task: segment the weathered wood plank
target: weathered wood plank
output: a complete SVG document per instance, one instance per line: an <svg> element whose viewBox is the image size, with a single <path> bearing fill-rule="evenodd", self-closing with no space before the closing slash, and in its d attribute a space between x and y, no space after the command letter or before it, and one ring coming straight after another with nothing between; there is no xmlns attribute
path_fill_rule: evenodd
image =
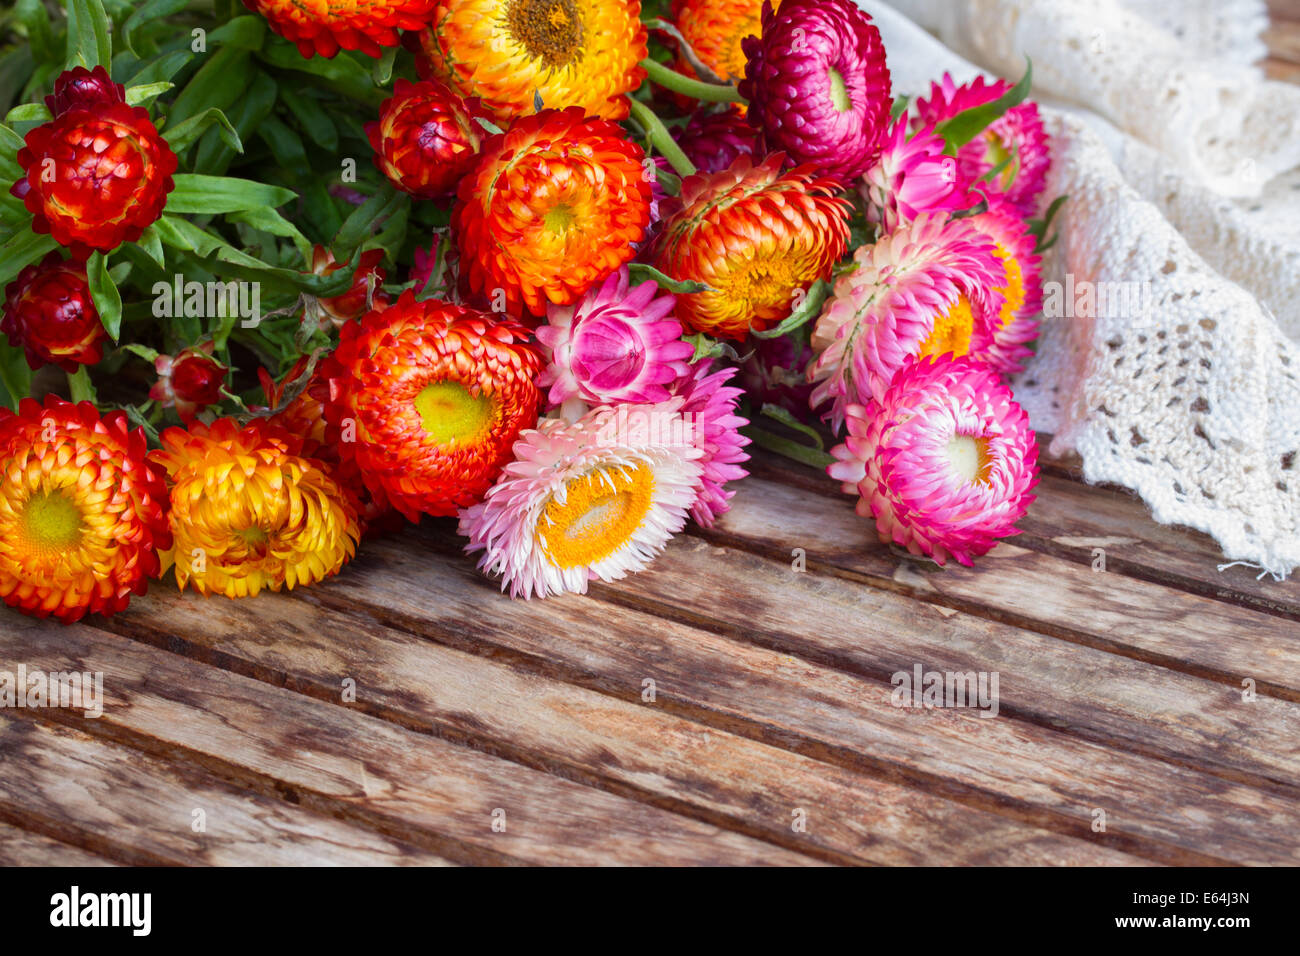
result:
<svg viewBox="0 0 1300 956"><path fill-rule="evenodd" d="M486 655L468 653L311 604L324 594L320 587L293 596L264 594L249 602L207 601L160 590L137 602L109 625L139 639L313 696L332 699L343 676L357 680L359 709L402 725L428 732L832 862L915 863L1082 863L1122 865L1135 859L1107 846L1072 838L943 799L677 716L670 700L642 703L644 671L628 674L621 694L599 693L520 666L516 654L489 648ZM489 636L514 625L501 611L511 603L471 581L477 591L468 607L440 608L431 597L422 612L456 634ZM806 833L792 830L793 811L806 809L810 819ZM655 622L637 621L646 640L653 640ZM549 627L548 618L538 615L533 629ZM430 560L414 551L412 560Z"/></svg>
<svg viewBox="0 0 1300 956"><path fill-rule="evenodd" d="M0 866L9 867L34 866L105 867L115 866L112 861L37 833L31 832L0 822Z"/></svg>
<svg viewBox="0 0 1300 956"><path fill-rule="evenodd" d="M46 672L70 669L102 673L106 697L102 717L91 720L59 710L47 713L91 734L145 750L171 762L198 765L240 787L361 824L427 848L459 863L488 864L519 861L552 865L633 864L716 865L799 864L813 861L768 844L387 723L335 703L326 703L91 628L33 621L25 628L0 626L0 660L35 659ZM494 814L500 811L505 830L494 830ZM0 625L17 615L0 612Z"/></svg>
<svg viewBox="0 0 1300 956"><path fill-rule="evenodd" d="M1010 540L1018 546L1062 557L1092 567L1095 547L1104 549L1107 570L1300 621L1300 577L1278 582L1242 566L1217 571L1226 560L1213 538L1190 529L1157 524L1143 503L1131 493L1115 487L1086 485L1080 479L1044 474L1035 493L1039 496L1019 525L1024 533ZM759 451L754 455L753 472L762 478L840 500L847 500L828 476Z"/></svg>
<svg viewBox="0 0 1300 956"><path fill-rule="evenodd" d="M439 865L447 862L438 855L388 837L236 788L191 765L164 760L88 735L73 728L32 718L35 711L7 710L0 713L0 751L5 754L6 773L0 774L0 819L120 862L136 864L297 865ZM204 833L193 830L199 809L203 812Z"/></svg>
<svg viewBox="0 0 1300 956"><path fill-rule="evenodd" d="M1078 643L1241 687L1243 678L1254 679L1259 692L1300 701L1300 647L1294 622L1115 573L1094 573L1091 568L1005 542L969 570L952 563L946 569L896 554L876 540L874 524L854 513L852 497L820 495L753 476L741 484L732 511L722 517L714 531L698 532L708 540L788 561L794 548L806 550L808 567L988 617Z"/></svg>
<svg viewBox="0 0 1300 956"><path fill-rule="evenodd" d="M1106 801L1126 808L1126 833L1225 858L1296 862L1300 854L1293 832L1300 820L1297 796L1266 793L1278 777L1294 783L1294 704L1262 700L1270 742L1291 750L1290 758L1257 747L1242 757L1240 737L1257 729L1245 716L1219 717L1213 706L1231 707L1229 688L1159 671L1151 689L1146 665L1027 633L1021 646L1014 631L974 617L975 633L963 633L967 618L843 582L790 573L803 587L778 579L787 568L686 540L674 543L651 570L597 591L632 606L613 614L579 597L524 603L499 600L490 625L468 624L488 606L484 583L457 557L421 550L405 537L372 543L365 557L345 574L308 595L480 654L614 695L632 693L647 676L657 682L665 705L696 720L871 773L1074 832L1089 829L1091 810ZM964 711L905 711L890 705L890 674L918 662L937 669L1006 670L1008 685L1025 679L1009 699L1039 724L1015 719L984 720ZM1079 681L1095 666L1097 703L1089 705L1087 686L1075 691L1058 724L1050 723L1054 680ZM748 646L730 638L751 638L761 628L771 646ZM1091 736L1107 746L1083 740L1075 722L1089 719ZM862 627L875 616L884 617L876 634ZM663 619L693 615L694 628ZM653 598L648 605L625 601L631 595ZM1133 851L1172 854L1168 847ZM1108 711L1088 718L1091 705ZM1204 773L1209 763L1224 779ZM899 650L896 661L880 645Z"/></svg>

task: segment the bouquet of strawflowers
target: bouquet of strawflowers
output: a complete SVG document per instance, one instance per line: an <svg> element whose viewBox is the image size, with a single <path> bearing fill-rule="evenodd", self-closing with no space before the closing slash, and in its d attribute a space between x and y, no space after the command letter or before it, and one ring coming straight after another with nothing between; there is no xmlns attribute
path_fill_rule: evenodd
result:
<svg viewBox="0 0 1300 956"><path fill-rule="evenodd" d="M514 596L549 596L641 570L689 520L707 528L727 510L752 442L828 468L888 540L918 554L968 563L1014 529L1036 484L1035 436L1002 379L1029 355L1040 304L1039 260L1050 213L1036 220L1049 152L1027 84L941 81L914 103L894 95L878 30L850 0L675 0L671 6L623 0L389 0L340 2L68 0L64 10L25 0L4 16L0 68L0 285L4 285L0 393L0 594L11 607L65 621L117 611L169 570L180 588L238 597L314 583L339 571L366 539L427 515L454 519L467 551ZM826 422L844 441L824 453Z"/></svg>

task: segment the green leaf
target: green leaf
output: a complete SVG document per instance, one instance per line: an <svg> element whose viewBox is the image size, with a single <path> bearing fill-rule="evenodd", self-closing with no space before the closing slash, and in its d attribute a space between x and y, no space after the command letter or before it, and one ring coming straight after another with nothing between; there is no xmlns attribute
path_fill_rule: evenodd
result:
<svg viewBox="0 0 1300 956"><path fill-rule="evenodd" d="M342 53L331 59L316 57L304 59L294 45L277 38L266 44L258 55L269 64L278 68L310 74L324 81L324 85L345 96L376 106L385 99L385 93L374 85L371 72L354 60Z"/></svg>
<svg viewBox="0 0 1300 956"><path fill-rule="evenodd" d="M764 339L776 338L787 334L801 327L818 314L831 289L830 283L823 279L818 279L809 289L798 308L788 317L775 327L764 331L750 331L755 338Z"/></svg>
<svg viewBox="0 0 1300 956"><path fill-rule="evenodd" d="M244 223L273 235L291 239L305 261L311 256L311 243L299 230L298 228L273 209L265 208L257 208L229 214L226 218L229 222Z"/></svg>
<svg viewBox="0 0 1300 956"><path fill-rule="evenodd" d="M269 118L258 126L257 133L268 146L277 164L286 169L294 171L305 171L310 167L305 148L299 135L285 124L274 118Z"/></svg>
<svg viewBox="0 0 1300 956"><path fill-rule="evenodd" d="M712 291L712 287L705 283L695 280L675 280L648 264L634 262L629 264L629 274L633 284L638 284L647 280L654 281L662 288L675 294L691 294L708 291Z"/></svg>
<svg viewBox="0 0 1300 956"><path fill-rule="evenodd" d="M111 338L116 342L120 333L122 306L119 291L108 274L105 254L97 251L91 255L86 264L87 278L93 302L100 316L102 325Z"/></svg>
<svg viewBox="0 0 1300 956"><path fill-rule="evenodd" d="M162 94L173 88L174 84L168 81L162 81L128 87L125 94L127 104L134 106L145 106Z"/></svg>
<svg viewBox="0 0 1300 956"><path fill-rule="evenodd" d="M101 65L107 69L111 63L112 55L108 18L101 0L67 0L67 36L66 69L80 65L89 68Z"/></svg>
<svg viewBox="0 0 1300 956"><path fill-rule="evenodd" d="M30 395L32 372L22 349L13 347L4 336L0 336L0 400L12 410L17 410L19 400Z"/></svg>
<svg viewBox="0 0 1300 956"><path fill-rule="evenodd" d="M1034 236L1038 242L1037 251L1041 253L1054 244L1054 239L1044 245L1044 239L1055 217L1068 199L1068 195L1061 195L1051 202L1042 219L1032 219L1028 221L1029 230Z"/></svg>
<svg viewBox="0 0 1300 956"><path fill-rule="evenodd" d="M199 114L167 128L162 134L175 153L179 154L191 145L215 123L224 142L237 152L243 153L243 146L238 133L223 112L215 106Z"/></svg>
<svg viewBox="0 0 1300 956"><path fill-rule="evenodd" d="M235 48L252 51L260 49L266 38L266 26L263 17L247 14L230 20L220 27L209 32L206 37L208 45L226 48Z"/></svg>
<svg viewBox="0 0 1300 956"><path fill-rule="evenodd" d="M123 26L122 33L124 43L128 50L139 56L139 51L135 48L132 35L134 31L144 24L153 20L179 12L188 6L189 0L145 0L128 18Z"/></svg>
<svg viewBox="0 0 1300 956"><path fill-rule="evenodd" d="M5 117L5 123L10 125L22 122L44 122L53 118L50 110L42 103L26 103L15 107L8 112Z"/></svg>
<svg viewBox="0 0 1300 956"><path fill-rule="evenodd" d="M43 61L51 61L56 57L52 30L48 12L42 0L17 0L14 9L14 14L27 33L27 40L36 59Z"/></svg>
<svg viewBox="0 0 1300 956"><path fill-rule="evenodd" d="M787 409L783 406L768 403L764 403L759 413L779 422L787 427L811 438L818 450L824 450L824 443L821 435L816 429L798 419Z"/></svg>
<svg viewBox="0 0 1300 956"><path fill-rule="evenodd" d="M274 80L263 72L257 70L245 94L226 113L241 141L247 140L269 115L275 106L279 90ZM202 136L193 159L194 171L223 176L238 152L226 140L223 132L218 128Z"/></svg>
<svg viewBox="0 0 1300 956"><path fill-rule="evenodd" d="M129 343L122 346L123 350L134 354L152 364L156 361L160 354L157 350L150 347L134 343Z"/></svg>
<svg viewBox="0 0 1300 956"><path fill-rule="evenodd" d="M378 192L350 214L330 244L337 256L350 258L355 250L377 225L394 213L399 206L408 199L407 194L398 192L385 183Z"/></svg>
<svg viewBox="0 0 1300 956"><path fill-rule="evenodd" d="M187 213L216 214L279 206L296 198L296 194L289 189L231 177L221 177L192 174L176 174L173 178L175 187L168 197L165 209L168 214Z"/></svg>
<svg viewBox="0 0 1300 956"><path fill-rule="evenodd" d="M148 257L157 263L160 269L166 269L166 260L162 254L162 238L155 226L150 225L135 241L135 245L140 247Z"/></svg>
<svg viewBox="0 0 1300 956"><path fill-rule="evenodd" d="M380 58L376 61L372 71L372 78L376 86L386 86L391 80L398 47L394 46L385 48Z"/></svg>
<svg viewBox="0 0 1300 956"><path fill-rule="evenodd" d="M1025 101L1029 94L1032 84L1032 63L1027 57L1025 74L1017 84L996 100L963 111L937 126L935 132L947 145L947 152L954 156L958 149L968 143L1009 110Z"/></svg>
<svg viewBox="0 0 1300 956"><path fill-rule="evenodd" d="M737 353L729 344L713 338L701 332L683 336L683 340L693 345L695 350L690 361L691 365L703 360L709 360L728 357L737 358Z"/></svg>
<svg viewBox="0 0 1300 956"><path fill-rule="evenodd" d="M170 81L194 56L193 52L186 49L167 53L150 63L129 79L125 85L129 88L133 86L146 86L156 82Z"/></svg>
<svg viewBox="0 0 1300 956"><path fill-rule="evenodd" d="M910 97L906 95L900 94L895 99L892 105L890 115L891 122L896 120L906 112L910 104Z"/></svg>
<svg viewBox="0 0 1300 956"><path fill-rule="evenodd" d="M0 246L0 288L11 282L24 267L40 259L57 247L57 243L48 235L36 234L28 228L19 231Z"/></svg>
<svg viewBox="0 0 1300 956"><path fill-rule="evenodd" d="M280 97L292 112L310 139L323 149L331 153L338 152L338 134L335 125L316 100L304 95L300 95L286 85L280 88Z"/></svg>
<svg viewBox="0 0 1300 956"><path fill-rule="evenodd" d="M774 434L756 426L752 425L741 429L741 433L747 436L758 446L782 455L802 464L822 470L834 462L834 458L826 452Z"/></svg>
<svg viewBox="0 0 1300 956"><path fill-rule="evenodd" d="M208 59L191 78L176 98L168 115L168 124L177 124L210 108L225 110L243 93L247 82L249 52L235 47L223 47L208 55Z"/></svg>

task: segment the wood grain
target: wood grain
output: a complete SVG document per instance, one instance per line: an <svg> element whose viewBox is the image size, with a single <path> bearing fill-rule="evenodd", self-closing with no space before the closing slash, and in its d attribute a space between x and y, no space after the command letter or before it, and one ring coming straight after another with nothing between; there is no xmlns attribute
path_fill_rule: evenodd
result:
<svg viewBox="0 0 1300 956"><path fill-rule="evenodd" d="M39 647L38 665L48 672L69 669L102 673L107 700L101 718L88 720L68 711L48 710L42 716L158 756L170 763L196 765L244 789L411 841L461 864L593 864L597 863L701 865L811 862L767 844L533 770L375 719L340 704L326 703L90 628L33 622L29 629L0 628L0 661L15 660ZM505 832L492 829L496 811L504 812Z"/></svg>
<svg viewBox="0 0 1300 956"><path fill-rule="evenodd" d="M435 854L397 840L231 786L186 763L159 759L60 725L29 719L32 712L0 711L0 752L4 752L6 773L0 775L0 817L2 821L123 863L154 865L223 864L260 865L436 865L448 862ZM195 810L203 810L206 832L194 832Z"/></svg>
<svg viewBox="0 0 1300 956"><path fill-rule="evenodd" d="M980 566L971 570L952 563L945 569L895 553L878 542L872 524L854 513L853 498L809 494L780 483L752 477L740 485L732 511L722 517L714 531L699 533L708 540L788 561L794 548L804 548L810 568L994 619L1240 688L1245 678L1254 680L1259 691L1293 701L1300 700L1300 647L1293 622L1115 573L1098 573L1076 563L1004 543L982 559ZM789 514L803 515L798 525L791 525Z"/></svg>
<svg viewBox="0 0 1300 956"><path fill-rule="evenodd" d="M108 867L115 865L112 861L51 838L12 826L6 823L0 823L0 866L8 867L31 866Z"/></svg>
<svg viewBox="0 0 1300 956"><path fill-rule="evenodd" d="M904 778L914 787L1077 833L1100 797L1137 810L1139 831L1154 840L1171 840L1190 852L1242 853L1247 841L1260 859L1300 860L1288 834L1300 820L1295 791L1269 797L1253 788L1208 785L1224 797L1206 799L1205 771L1268 790L1295 783L1298 769L1295 705L1271 700L1252 713L1221 685L1170 674L1155 676L1139 663L1076 647L965 616L946 618L941 610L830 578L822 580L687 540L674 543L652 569L596 592L621 606L606 614L581 598L502 604L491 627L465 628L487 587L455 557L426 552L401 539L376 543L354 571L312 594L336 607L362 609L377 619L493 659L509 658L514 665L619 697L650 675L660 687L666 703L684 716L886 779ZM916 662L937 670L1000 670L1011 712L1033 720L983 719L957 711L908 712L889 705L890 675ZM1242 828L1230 825L1263 799L1270 810ZM1205 825L1187 828L1185 819L1194 806ZM1125 847L1162 858L1175 850ZM1116 772L1093 776L1090 772L1103 761ZM747 646L729 638L751 641L762 631L762 646ZM1110 749L1082 743L1090 736Z"/></svg>
<svg viewBox="0 0 1300 956"><path fill-rule="evenodd" d="M133 605L121 622L136 636L314 696L333 696L342 675L355 676L359 690L358 705L374 715L769 842L831 862L1086 862L1117 864L1130 860L1124 854L951 802L677 716L662 696L652 705L642 702L644 673L631 675L620 697L601 693L520 667L516 657L496 651L482 656L431 642L369 620L311 606L316 589L296 600L278 595L259 595L255 611L249 602L206 602L164 593ZM468 613L425 603L426 615L461 633L493 633L505 626L504 603L486 603L484 594ZM806 833L792 832L792 816L803 808L814 818Z"/></svg>

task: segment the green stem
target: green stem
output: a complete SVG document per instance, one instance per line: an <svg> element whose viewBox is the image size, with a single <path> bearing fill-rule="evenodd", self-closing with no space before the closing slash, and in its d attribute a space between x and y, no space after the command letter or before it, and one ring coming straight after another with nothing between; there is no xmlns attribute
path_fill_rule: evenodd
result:
<svg viewBox="0 0 1300 956"><path fill-rule="evenodd" d="M86 366L82 365L74 372L67 375L72 402L88 401L95 403L97 399L97 395Z"/></svg>
<svg viewBox="0 0 1300 956"><path fill-rule="evenodd" d="M759 446L813 468L823 471L836 460L829 454L820 450L774 434L752 424L741 431Z"/></svg>
<svg viewBox="0 0 1300 956"><path fill-rule="evenodd" d="M735 86L708 83L688 77L650 58L641 61L640 66L645 69L650 80L660 86L692 98L709 102L724 102L746 103Z"/></svg>
<svg viewBox="0 0 1300 956"><path fill-rule="evenodd" d="M685 177L696 173L694 165L676 143L662 122L649 107L629 95L628 99L632 117L646 132L654 148L668 160L678 175Z"/></svg>

